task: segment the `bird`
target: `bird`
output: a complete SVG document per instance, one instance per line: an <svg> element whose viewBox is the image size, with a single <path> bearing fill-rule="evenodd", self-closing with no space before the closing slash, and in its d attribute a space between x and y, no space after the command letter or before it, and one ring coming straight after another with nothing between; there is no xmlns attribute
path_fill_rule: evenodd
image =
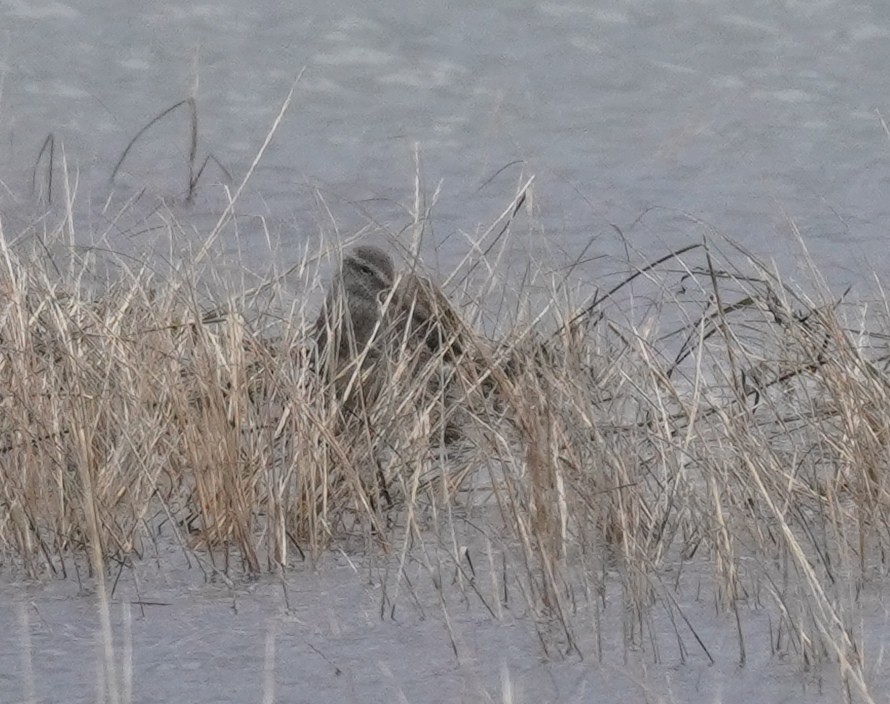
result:
<svg viewBox="0 0 890 704"><path fill-rule="evenodd" d="M314 328L318 357L337 367L350 361L374 344L375 330L379 330L382 320L382 305L393 287L395 276L395 266L390 256L380 248L363 244L352 249L344 257L340 268L331 283Z"/></svg>
<svg viewBox="0 0 890 704"><path fill-rule="evenodd" d="M478 341L441 289L415 267L397 269L391 257L377 246L361 245L347 251L329 285L314 328L314 368L336 409L339 428L360 428L365 434L372 425L380 431L381 425L369 423L374 414L399 407L403 422L406 409L412 404L432 428L431 439L449 444L462 437L468 408L466 388L478 385L480 376L472 350L479 350Z"/></svg>
<svg viewBox="0 0 890 704"><path fill-rule="evenodd" d="M461 331L462 327L459 316L441 290L429 279L411 270L401 276L395 286L393 312L392 316L395 321L395 332L399 335L413 348L425 348L426 353L436 355L452 361L462 353Z"/></svg>

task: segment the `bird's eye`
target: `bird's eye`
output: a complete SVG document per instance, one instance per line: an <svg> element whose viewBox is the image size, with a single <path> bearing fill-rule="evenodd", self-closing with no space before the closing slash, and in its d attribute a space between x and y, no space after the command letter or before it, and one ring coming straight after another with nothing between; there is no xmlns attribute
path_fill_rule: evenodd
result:
<svg viewBox="0 0 890 704"><path fill-rule="evenodd" d="M374 273L372 269L367 265L362 263L363 264L359 264L359 267L363 274L364 274L370 277L374 275Z"/></svg>

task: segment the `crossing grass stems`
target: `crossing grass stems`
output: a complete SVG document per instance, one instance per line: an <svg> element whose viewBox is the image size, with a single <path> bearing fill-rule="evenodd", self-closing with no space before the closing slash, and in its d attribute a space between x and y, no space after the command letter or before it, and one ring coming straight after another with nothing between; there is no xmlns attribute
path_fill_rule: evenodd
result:
<svg viewBox="0 0 890 704"><path fill-rule="evenodd" d="M365 345L334 385L311 352L318 308L279 279L257 288L198 294L212 264L160 273L121 257L115 279L87 286L91 257L80 258L80 268L51 266L45 253L0 241L0 547L29 577L72 577L83 563L100 583L173 540L187 560L213 575L284 573L294 560L323 561L333 547L387 556L398 564L386 601L417 588L406 576L409 564L421 565L441 591L454 584L497 616L518 597L536 616L543 647L552 654L579 651L578 623L598 623L614 587L623 603L623 638L628 647L653 639L649 618L656 605L671 616L682 652L714 657L683 609L685 574L705 572L716 607L735 616L739 662L745 662L744 612L755 605L775 613L774 649L795 653L802 664L833 661L853 697L871 698L854 595L887 572L890 427L886 299L859 303L831 294L814 274L807 293L784 282L772 269L729 241L712 238L643 266L603 297L563 273L532 272L518 290L492 266L480 266L479 251L495 262L516 228L522 192L450 276L422 270L412 256L402 255L394 283L377 298L382 309L409 311L422 304L438 323L436 346L391 333L386 345ZM325 239L295 270L304 291L321 289L344 254L340 243ZM657 297L636 320L627 315L639 280ZM67 242L70 216L43 239ZM529 299L532 288L540 304L534 309L509 303Z"/></svg>

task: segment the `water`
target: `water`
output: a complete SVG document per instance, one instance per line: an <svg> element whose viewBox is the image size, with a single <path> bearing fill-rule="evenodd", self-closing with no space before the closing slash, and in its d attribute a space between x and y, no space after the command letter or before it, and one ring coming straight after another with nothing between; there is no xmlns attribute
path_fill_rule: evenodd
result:
<svg viewBox="0 0 890 704"><path fill-rule="evenodd" d="M575 620L580 651L541 657L541 641L519 590L510 579L506 604L489 588L482 559L478 592L496 611L486 611L473 590L448 585L439 601L426 568L407 565L410 585L384 569L387 560L330 556L317 571L302 563L290 570L286 594L275 578L233 585L203 582L199 571L165 560L161 571L149 563L122 574L111 605L116 671L123 701L154 702L234 703L269 701L319 703L379 701L425 702L570 702L623 701L744 703L769 692L769 702L838 701L843 697L830 664L804 672L787 646L773 652L778 635L768 616L753 604L739 604L747 661L740 667L739 639L729 615L716 616L710 598L695 598L695 588L676 596L672 622L661 604L653 604L643 644L635 648L623 642L620 588L610 589L598 622L581 596ZM103 654L93 595L79 591L74 580L38 586L7 585L0 590L0 698L4 702L100 702L97 685ZM861 626L873 685L887 681L879 649L886 638L886 617L875 603L876 620ZM678 618L680 609L695 629L696 637ZM448 584L451 570L432 570ZM695 638L699 638L715 660L712 664ZM598 652L595 634L601 628L602 644ZM554 641L545 627L541 637Z"/></svg>
<svg viewBox="0 0 890 704"><path fill-rule="evenodd" d="M29 200L32 164L48 133L63 141L70 166L79 168L79 192L93 230L100 232L111 217L96 214L108 194L111 169L137 131L165 108L194 94L199 112L199 160L212 153L240 182L297 75L294 101L238 207L243 251L261 263L269 256L257 215L264 217L288 257L333 225L316 197L323 198L342 233L348 235L372 221L398 233L411 219L404 209L412 204L415 144L421 152L426 193L441 187L427 253L446 269L470 248L467 240L504 210L525 175L535 174L533 228L514 242L516 252L570 261L592 240L594 252L608 257L581 273L592 276L626 269L626 246L635 264L712 230L726 234L765 258L776 257L789 277L801 273L792 222L800 228L815 259L835 285L863 284L873 268L885 275L883 249L890 141L882 124L885 71L890 52L888 10L882 3L728 2L474 3L321 3L297 11L291 3L144 3L124 11L109 2L18 2L3 8L0 177L11 192L2 197L9 228ZM155 126L135 145L117 176L114 192L121 202L146 186L145 210L184 195L189 121L182 111ZM176 214L205 228L223 203L224 173L210 163L196 204ZM144 239L129 232L112 246L138 252Z"/></svg>
<svg viewBox="0 0 890 704"><path fill-rule="evenodd" d="M374 237L399 232L411 221L416 153L421 155L424 193L439 193L424 251L430 264L448 270L510 202L520 184L534 174L533 196L511 247L516 267L529 259L556 268L576 258L592 240L591 259L575 273L592 284L711 232L726 234L766 259L775 258L785 276L806 278L794 226L833 286L867 290L869 272L890 273L886 250L890 179L886 69L890 62L890 5L822 0L543 2L197 2L114 3L6 0L0 6L0 214L7 238L22 232L46 208L46 173L42 167L32 193L32 168L47 134L56 137L55 204L60 200L61 144L71 173L77 175L78 237L138 255L152 246L151 235L130 221L111 225L118 205L140 193L137 212L152 213L162 201L185 224L208 232L225 201L224 187L240 184L297 76L292 104L237 206L239 240L221 243L256 269L296 261L304 245L336 230L346 236L372 223ZM456 656L434 599L399 623L379 619L380 586L338 563L319 574L303 570L292 576L292 609L284 609L278 586L266 584L240 594L237 613L230 593L174 570L149 595L167 605L133 607L135 701L259 701L269 661L282 701L457 701L502 700L504 667L517 691L514 701L591 701L608 691L608 700L749 701L768 681L774 701L837 700L838 691L768 657L768 623L755 622L761 636L746 668L737 668L731 626L717 619L695 621L720 657L713 669L699 656L682 665L675 652L656 668L646 654L639 662L542 661L532 623L520 610L497 620L468 609L452 622L460 646ZM0 702L25 700L28 685L21 664L31 659L37 701L94 701L97 621L91 597L57 584L31 590L9 585L0 611ZM163 109L194 95L199 115L199 161L211 153L231 174L209 163L193 205L184 204L189 120L180 109L136 142L112 184L110 174L132 137ZM271 632L277 647L273 656L264 651ZM261 218L276 245L269 248Z"/></svg>

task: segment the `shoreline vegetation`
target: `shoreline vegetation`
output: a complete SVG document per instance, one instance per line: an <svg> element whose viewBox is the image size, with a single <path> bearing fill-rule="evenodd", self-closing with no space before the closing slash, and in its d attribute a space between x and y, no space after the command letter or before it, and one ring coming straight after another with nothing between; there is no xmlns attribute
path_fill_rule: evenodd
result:
<svg viewBox="0 0 890 704"><path fill-rule="evenodd" d="M319 373L311 355L314 310L280 281L209 298L186 261L164 276L121 256L116 278L94 286L89 254L60 267L46 243L67 243L74 218L70 213L31 250L0 238L0 543L4 561L34 579L71 577L73 566L85 560L106 604L103 630L110 634L105 577L158 554L160 542L171 542L208 573L224 577L284 573L295 560L320 561L330 549L360 549L426 565L439 589L450 589L440 571L496 615L508 589L522 595L550 653L577 651L577 618L604 608L607 590L620 585L626 644L644 643L655 603L671 615L678 638L714 659L681 605L691 599L709 600L735 623L738 662L746 661L745 610L755 608L770 612L774 652L794 655L803 668L833 662L850 698L871 701L870 675L877 655L864 645L860 597L887 574L890 425L887 300L856 303L826 290L814 272L809 296L749 253L716 238L668 254L637 270L622 286L580 300L569 275L535 274L537 309L522 313L532 279L513 288L498 277L496 264L526 195L524 188L449 278L424 271L447 325L437 352L404 339L336 383ZM330 280L318 258L307 257L295 270L305 289L317 290ZM495 333L484 333L485 302L501 289ZM402 273L414 274L413 258L391 246ZM469 528L479 542L472 548L453 537ZM634 300L632 279L648 288L645 300ZM322 248L334 262L341 256L336 246ZM425 219L416 217L414 234L420 239ZM694 570L695 594L683 585Z"/></svg>

